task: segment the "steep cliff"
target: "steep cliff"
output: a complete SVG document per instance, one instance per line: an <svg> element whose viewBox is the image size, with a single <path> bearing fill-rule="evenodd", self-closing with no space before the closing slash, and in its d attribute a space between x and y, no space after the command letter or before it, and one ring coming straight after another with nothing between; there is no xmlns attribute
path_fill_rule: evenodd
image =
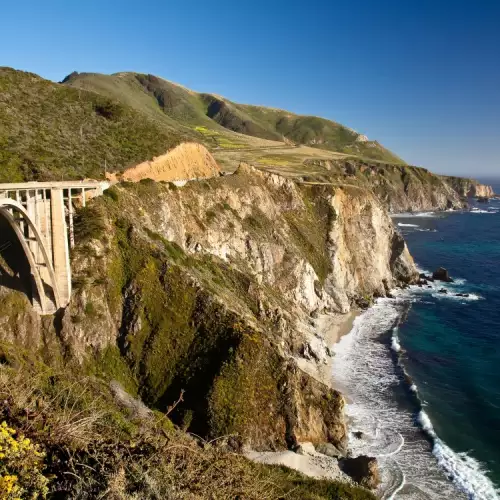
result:
<svg viewBox="0 0 500 500"><path fill-rule="evenodd" d="M494 196L494 191L492 187L487 185L484 185L473 179L450 176L443 176L444 181L450 185L461 197L484 197L488 198Z"/></svg>
<svg viewBox="0 0 500 500"><path fill-rule="evenodd" d="M138 395L150 407L169 414L169 418L180 427L208 439L231 435L231 449L277 450L296 447L299 442L330 443L345 451L347 438L343 395L300 370L294 358L300 357L311 338L321 339L313 318L317 313L343 314L358 302L385 295L390 288L415 280L418 276L405 244L381 204L370 191L351 186L305 185L243 165L234 174L191 183L182 188L149 180L116 185L79 212L75 224L76 247L72 255L74 293L69 306L54 317L39 318L20 291L0 287L0 337L54 367L72 366L102 380L117 380L131 395ZM181 403L170 408L181 394Z"/></svg>
<svg viewBox="0 0 500 500"><path fill-rule="evenodd" d="M146 181L114 187L92 207L82 210L76 224L78 244L73 256L74 292L71 303L54 324L63 354L84 361L91 351L102 353L109 349L126 362L130 371L123 383L136 389L147 403L162 409L182 388L186 390L185 403L173 417L204 436L238 433L243 443L258 448L287 447L301 439L330 441L340 447L346 446L342 396L298 371L291 356L300 354L306 339L315 333L308 316L314 312L346 313L358 299L385 295L391 287L415 279L415 269L404 242L381 205L370 192L354 187L302 186L276 175L265 174L243 164L235 175L191 183L183 188ZM0 324L3 339L16 340L27 347L44 345L45 328L36 316L23 310L15 317L8 308L1 313L10 317Z"/></svg>
<svg viewBox="0 0 500 500"><path fill-rule="evenodd" d="M465 179L455 178L457 182L448 182L448 178L434 174L423 168L403 165L397 165L353 158L333 160L311 160L306 162L308 166L324 168L325 172L321 177L324 181L361 186L367 189L371 189L386 208L392 213L437 210L445 210L451 208L463 208L466 204L463 193L462 182L470 187L475 182ZM310 180L309 176L304 179Z"/></svg>

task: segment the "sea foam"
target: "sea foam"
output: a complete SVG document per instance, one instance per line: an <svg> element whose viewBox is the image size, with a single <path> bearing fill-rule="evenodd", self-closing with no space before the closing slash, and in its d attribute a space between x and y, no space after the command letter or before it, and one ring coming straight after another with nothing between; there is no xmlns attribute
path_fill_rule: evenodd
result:
<svg viewBox="0 0 500 500"><path fill-rule="evenodd" d="M357 429L363 430L364 439L351 440L350 445L354 454L365 454L378 457L382 473L382 483L378 491L378 496L385 499L398 498L468 498L472 500L494 500L499 498L499 492L487 476L484 469L478 461L464 453L456 453L439 438L428 415L418 397L418 386L404 371L404 353L399 336L398 323L409 303L416 299L414 290L397 292L395 299L378 299L375 305L356 319L351 332L335 345L334 381L346 394L351 401L346 407L346 413ZM419 410L417 418L395 402L394 391L406 385ZM433 295L436 289L422 289L415 287L420 295ZM419 436L419 432L424 432L432 443L431 450L427 440ZM450 285L456 287L464 284L465 280Z"/></svg>
<svg viewBox="0 0 500 500"><path fill-rule="evenodd" d="M433 441L433 453L439 464L449 475L452 481L456 484L458 488L466 493L471 500L491 500L498 499L500 492L486 475L486 471L479 462L466 453L458 453L454 451L443 442L437 435L435 431L430 418L424 410L421 410L417 419L422 428L429 436Z"/></svg>

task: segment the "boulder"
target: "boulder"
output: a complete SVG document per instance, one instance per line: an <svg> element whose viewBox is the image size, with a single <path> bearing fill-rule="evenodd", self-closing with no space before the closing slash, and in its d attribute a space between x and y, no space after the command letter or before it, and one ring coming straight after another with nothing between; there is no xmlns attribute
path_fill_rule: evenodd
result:
<svg viewBox="0 0 500 500"><path fill-rule="evenodd" d="M296 453L302 455L315 455L316 451L316 450L314 446L311 442L302 442L304 443L300 443L296 450Z"/></svg>
<svg viewBox="0 0 500 500"><path fill-rule="evenodd" d="M362 486L369 489L374 489L380 484L380 476L378 466L377 459L373 457L363 456L359 456L354 458L347 458L339 460L339 467L356 482Z"/></svg>
<svg viewBox="0 0 500 500"><path fill-rule="evenodd" d="M443 294L448 294L448 290L447 290L443 288L441 289L440 290L439 288L438 293Z"/></svg>
<svg viewBox="0 0 500 500"><path fill-rule="evenodd" d="M330 443L321 443L317 445L316 446L316 450L317 452L330 457L335 458L340 458L344 457L344 454L337 448L332 444Z"/></svg>
<svg viewBox="0 0 500 500"><path fill-rule="evenodd" d="M457 293L456 296L461 297L463 297L468 298L470 295L466 293Z"/></svg>
<svg viewBox="0 0 500 500"><path fill-rule="evenodd" d="M368 309L371 305L371 303L368 297L359 297L356 299L356 303L359 308L365 310L363 309Z"/></svg>
<svg viewBox="0 0 500 500"><path fill-rule="evenodd" d="M449 275L449 273L447 269L440 267L440 268L433 272L433 279L440 281L447 282L453 282L453 280Z"/></svg>
<svg viewBox="0 0 500 500"><path fill-rule="evenodd" d="M353 431L353 436L357 439L362 439L364 437L364 433L361 431L355 431L354 433Z"/></svg>

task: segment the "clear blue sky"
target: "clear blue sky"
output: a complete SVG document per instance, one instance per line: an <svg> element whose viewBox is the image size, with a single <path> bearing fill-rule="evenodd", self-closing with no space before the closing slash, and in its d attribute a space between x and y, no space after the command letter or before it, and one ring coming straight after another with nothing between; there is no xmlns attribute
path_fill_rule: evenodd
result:
<svg viewBox="0 0 500 500"><path fill-rule="evenodd" d="M500 175L499 141L500 137L500 2L496 0L455 1L441 0L355 1L312 0L299 2L275 0L231 1L221 0L147 1L51 1L2 0L0 20L0 64L34 72L58 82L71 71L105 72L134 71L151 73L183 84L196 90L217 93L239 102L265 105L326 117L347 125L379 141L410 163L424 166L436 172L478 175Z"/></svg>

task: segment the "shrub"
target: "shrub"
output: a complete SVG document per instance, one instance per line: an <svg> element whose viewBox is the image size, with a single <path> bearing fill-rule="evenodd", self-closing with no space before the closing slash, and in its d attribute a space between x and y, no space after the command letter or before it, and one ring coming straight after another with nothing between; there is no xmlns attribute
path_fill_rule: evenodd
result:
<svg viewBox="0 0 500 500"><path fill-rule="evenodd" d="M119 104L115 102L107 100L104 100L93 103L94 110L97 114L109 120L118 120L122 116L123 112L123 107Z"/></svg>
<svg viewBox="0 0 500 500"><path fill-rule="evenodd" d="M104 191L104 196L106 196L113 200L114 201L118 201L119 197L119 195L118 190L114 187L112 187Z"/></svg>
<svg viewBox="0 0 500 500"><path fill-rule="evenodd" d="M104 219L100 211L94 207L88 206L90 207L84 207L78 210L74 222L74 231L76 239L85 242L94 239L99 239L103 236L105 229Z"/></svg>
<svg viewBox="0 0 500 500"><path fill-rule="evenodd" d="M24 437L22 434L18 435L16 429L10 428L4 420L0 426L0 498L4 499L33 498L45 497L48 492L48 484L49 480L41 473L42 468L43 470L45 454L37 444L33 444L30 439Z"/></svg>

